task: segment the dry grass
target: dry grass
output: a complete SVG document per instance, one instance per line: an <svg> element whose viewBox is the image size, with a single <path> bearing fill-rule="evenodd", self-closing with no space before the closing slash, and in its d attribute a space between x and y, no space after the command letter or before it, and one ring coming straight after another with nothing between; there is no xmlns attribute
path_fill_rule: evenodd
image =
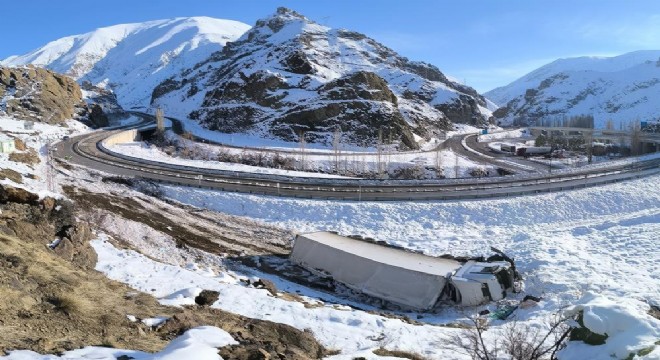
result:
<svg viewBox="0 0 660 360"><path fill-rule="evenodd" d="M22 175L19 173L11 169L0 169L0 180L7 179L8 179L14 182L14 183L21 184L23 183Z"/></svg>
<svg viewBox="0 0 660 360"><path fill-rule="evenodd" d="M48 298L48 302L54 306L56 310L60 311L70 316L78 314L83 314L87 313L89 309L89 305L83 298L70 294L60 294Z"/></svg>
<svg viewBox="0 0 660 360"><path fill-rule="evenodd" d="M30 148L27 152L14 152L10 154L8 158L10 161L24 163L31 166L40 163L40 159L37 153L34 149Z"/></svg>
<svg viewBox="0 0 660 360"><path fill-rule="evenodd" d="M142 318L161 315L170 316L179 310L160 306L153 297L144 294L139 297L139 302L124 296L133 290L122 284L112 281L95 271L85 271L57 256L45 246L0 235L0 350L16 348L33 350L42 353L53 353L86 346L107 343L109 338L116 347L150 351L160 350L168 341L155 333L140 333L140 323L130 323L125 316L129 314Z"/></svg>
<svg viewBox="0 0 660 360"><path fill-rule="evenodd" d="M425 358L417 354L409 352L394 350L388 350L382 347L372 351L376 355L386 357L394 357L415 360L424 360Z"/></svg>

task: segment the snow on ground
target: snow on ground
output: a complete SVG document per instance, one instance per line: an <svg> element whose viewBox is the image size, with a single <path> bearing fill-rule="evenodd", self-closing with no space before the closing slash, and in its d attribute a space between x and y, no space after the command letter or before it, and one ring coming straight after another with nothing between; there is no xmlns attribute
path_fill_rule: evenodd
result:
<svg viewBox="0 0 660 360"><path fill-rule="evenodd" d="M439 151L383 152L379 155L375 152L341 152L337 157L332 153L298 153L299 149L289 148L289 150L298 152L292 154L280 153L280 155L292 158L304 164L306 171L292 171L205 160L192 160L173 157L157 149L139 141L108 146L109 149L120 154L149 160L202 168L255 173L283 175L300 177L349 178L344 176L329 174L338 162L340 170L352 173L364 174L377 171L379 160L385 169L392 171L398 168L416 166L434 168L442 168L441 174L446 178L464 178L471 177L470 172L476 168L494 171L494 166L478 164L465 157L459 155L448 149ZM222 153L239 155L260 152L270 155L274 154L274 149L245 149L198 143L190 144L204 151L204 158L216 158ZM429 175L435 177L435 173Z"/></svg>
<svg viewBox="0 0 660 360"><path fill-rule="evenodd" d="M479 142L483 142L504 139L515 139L527 137L531 137L531 136L526 129L516 129L512 130L507 130L494 132L487 134L477 136Z"/></svg>
<svg viewBox="0 0 660 360"><path fill-rule="evenodd" d="M328 348L341 350L345 356L366 349L374 349L380 346L380 342L373 340L385 333L391 347L414 351L423 350L426 356L437 357L444 351L427 346L442 340L447 334L458 330L429 325L420 326L409 324L398 319L389 319L385 317L347 308L336 308L331 304L314 308L308 308L302 303L272 297L267 290L246 287L239 284L225 282L226 277L221 274L217 277L206 271L200 272L157 262L131 250L121 250L102 240L96 240L91 243L99 257L96 269L106 274L109 278L126 283L139 290L150 293L160 299L161 303L168 305L189 304L194 303L194 297L203 289L220 291L220 299L212 306L234 313L246 316L288 324L300 329L311 329L317 339Z"/></svg>
<svg viewBox="0 0 660 360"><path fill-rule="evenodd" d="M20 173L23 177L23 184L17 184L8 179L0 180L0 184L10 185L14 187L24 188L43 197L46 196L60 196L49 191L47 182L48 168L46 163L47 145L55 142L61 140L63 136L71 136L90 131L86 126L79 122L71 120L66 122L66 126L57 126L34 122L32 130L25 129L25 122L21 120L17 120L13 118L0 116L0 133L11 138L20 138L25 142L28 148L31 148L38 152L41 162L33 166L17 162L9 161L9 154L0 153L0 169L11 169ZM31 179L29 176L36 177Z"/></svg>
<svg viewBox="0 0 660 360"><path fill-rule="evenodd" d="M592 293L587 293L578 305L573 306L566 311L570 314L577 315L578 312L583 312L583 321L585 326L595 333L609 336L606 343L600 347L596 347L585 344L576 344L563 352L566 357L578 359L598 359L603 353L610 354L614 358L623 359L628 357L630 353L640 351L635 349L641 343L654 344L660 337L660 333L657 322L650 318L641 318L635 315L639 310L637 305L629 301L619 301L615 302ZM660 358L660 345L647 358Z"/></svg>
<svg viewBox="0 0 660 360"><path fill-rule="evenodd" d="M172 341L166 348L157 353L153 354L137 351L116 349L104 347L91 346L81 349L64 352L61 356L51 355L43 355L30 351L10 351L9 355L0 357L0 359L13 360L53 360L60 359L73 360L80 359L113 360L123 356L134 360L180 360L184 359L207 360L218 360L222 359L218 354L217 348L238 343L225 331L216 327L204 326L191 329Z"/></svg>
<svg viewBox="0 0 660 360"><path fill-rule="evenodd" d="M206 160L192 160L174 157L167 155L154 146L150 146L142 142L133 142L113 145L108 147L112 151L128 156L171 164L181 165L200 168L252 173L269 174L302 177L344 178L346 177L331 174L297 171L293 171L230 163Z"/></svg>
<svg viewBox="0 0 660 360"><path fill-rule="evenodd" d="M657 242L660 231L660 175L633 181L582 190L536 196L462 202L439 202L365 203L288 199L168 187L164 187L168 196L182 202L249 217L302 232L324 229L337 230L345 234L361 234L432 254L487 254L489 245L499 247L515 257L526 284L526 294L545 297L538 307L514 312L518 320L531 326L541 326L546 317L567 305L577 305L601 317L606 328L623 318L628 319L624 336L612 334L613 344L596 348L573 342L562 353L561 360L609 359L612 352L622 353L648 347L660 338L660 322L645 314L649 307L645 302L658 304L660 272ZM266 290L247 287L236 279L255 276L221 266L227 259L210 255L196 263L195 256L184 257L172 239L155 235L145 241L145 225L114 219L113 223L119 233L132 234L130 247L139 251L118 249L101 238L92 243L98 254L97 269L111 278L152 294L168 305L192 304L194 298L203 288L220 291L220 299L213 306L249 317L285 323L300 329L310 329L324 346L343 351L333 359L350 359L357 356L376 358L370 351L383 345L390 350L412 351L430 359L468 359L447 346L447 338L461 330L437 325L464 321L465 314L452 307L443 309L438 314L405 315L425 323L417 325L344 306L350 301L271 277L281 291L300 292L309 303L318 303L316 307L270 295ZM495 321L486 341L492 342L504 322ZM612 300L582 298L590 292L594 292ZM601 313L620 309L618 316L608 318ZM594 308L598 304L611 304L600 310ZM646 359L657 358L655 349ZM468 315L480 309L467 309ZM524 294L513 297L519 300Z"/></svg>
<svg viewBox="0 0 660 360"><path fill-rule="evenodd" d="M303 232L321 229L337 230L346 234L359 233L432 254L451 253L457 255L488 253L488 246L499 247L515 257L526 284L526 294L544 297L538 307L515 312L517 319L531 326L540 326L545 317L569 304L585 311L591 320L585 324L595 331L608 330L612 340L602 347L590 347L573 341L559 359L609 359L611 353L626 354L650 347L660 338L660 322L646 314L650 304L659 304L660 254L656 243L660 232L660 190L657 186L660 175L634 181L563 193L470 202L361 203L287 199L166 187L167 194L178 200L235 214L247 216ZM220 291L220 298L215 307L250 317L285 323L301 329L309 328L324 346L343 351L336 358L350 358L384 345L388 348L415 352L432 359L465 358L446 346L446 339L460 330L429 324L459 321L465 316L451 309L435 314L423 314L426 325L416 325L326 302L323 306L310 308L301 303L273 297L265 290L243 286L222 270L211 271L207 268L182 267L159 262L131 250L120 250L101 239L92 243L99 256L98 270L137 289L151 293L167 305L190 304L202 288ZM486 341L493 341L503 322L496 322ZM657 350L645 358L656 358Z"/></svg>
<svg viewBox="0 0 660 360"><path fill-rule="evenodd" d="M165 187L166 195L181 202L241 216L247 216L303 233L320 230L331 230L346 234L359 234L434 255L449 253L456 255L487 254L490 246L495 246L513 255L527 278L530 293L540 295L545 293L567 299L576 299L583 291L596 291L613 297L630 296L656 304L660 303L660 251L657 243L660 230L660 174L636 180L594 188L533 196L458 202L403 202L399 203L355 202L292 199L169 187Z"/></svg>

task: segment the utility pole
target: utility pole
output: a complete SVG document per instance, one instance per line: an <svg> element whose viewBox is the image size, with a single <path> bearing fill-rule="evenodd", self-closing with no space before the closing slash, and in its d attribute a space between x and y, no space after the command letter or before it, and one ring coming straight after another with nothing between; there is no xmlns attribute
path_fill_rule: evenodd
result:
<svg viewBox="0 0 660 360"><path fill-rule="evenodd" d="M156 109L155 116L157 125L157 129L159 132L163 132L165 128L164 123L164 113L163 111L160 107Z"/></svg>
<svg viewBox="0 0 660 360"><path fill-rule="evenodd" d="M338 125L334 131L333 138L333 146L334 158L335 172L340 175L340 160L341 148L340 150L341 142L341 129Z"/></svg>
<svg viewBox="0 0 660 360"><path fill-rule="evenodd" d="M380 127L379 130L378 138L377 151L377 172L379 176L382 175L382 144L383 140L382 127Z"/></svg>
<svg viewBox="0 0 660 360"><path fill-rule="evenodd" d="M54 177L53 173L52 168L51 142L49 141L46 145L46 176L47 188L49 192L55 192L55 186Z"/></svg>
<svg viewBox="0 0 660 360"><path fill-rule="evenodd" d="M300 134L300 157L301 167L302 171L305 171L306 167L305 162L305 145L306 147L305 138L305 131L301 129Z"/></svg>

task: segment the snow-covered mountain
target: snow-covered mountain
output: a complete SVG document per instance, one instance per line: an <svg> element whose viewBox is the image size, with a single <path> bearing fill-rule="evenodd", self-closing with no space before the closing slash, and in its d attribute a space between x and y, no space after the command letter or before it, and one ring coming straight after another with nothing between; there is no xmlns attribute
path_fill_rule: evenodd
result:
<svg viewBox="0 0 660 360"><path fill-rule="evenodd" d="M137 107L148 107L153 89L156 85L173 75L207 58L211 54L219 50L229 41L235 40L251 27L240 22L203 17L190 17L119 25L101 28L86 34L70 36L49 43L43 47L21 56L13 56L0 62L1 65L14 66L29 64L45 67L53 71L69 75L80 82L89 81L93 84L113 90L117 95L119 103L126 108Z"/></svg>
<svg viewBox="0 0 660 360"><path fill-rule="evenodd" d="M536 119L580 115L594 115L596 127L603 127L607 120L613 120L616 126L638 120L656 120L660 119L660 77L660 49L633 52L614 57L582 57L557 60L534 71L506 86L489 91L483 95L502 106L493 114L504 123L532 121Z"/></svg>
<svg viewBox="0 0 660 360"><path fill-rule="evenodd" d="M320 25L289 9L280 8L274 15L256 22L255 26L235 42L228 43L223 49L204 61L159 85L153 92L153 104L165 108L166 113L195 119L208 128L225 132L247 132L258 136L297 141L301 131L305 131L307 141L329 144L334 130L341 127L342 141L354 144L374 146L381 128L386 142L390 139L411 148L417 147L416 136L429 137L450 128L453 121L481 126L491 115L487 101L473 89L450 80L433 65L410 61L365 35L342 29L333 29Z"/></svg>

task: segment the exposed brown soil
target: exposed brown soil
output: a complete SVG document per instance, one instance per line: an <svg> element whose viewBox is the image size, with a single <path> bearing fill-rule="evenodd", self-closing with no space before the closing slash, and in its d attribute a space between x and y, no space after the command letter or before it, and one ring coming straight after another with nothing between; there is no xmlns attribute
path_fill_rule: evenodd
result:
<svg viewBox="0 0 660 360"><path fill-rule="evenodd" d="M32 166L36 164L40 163L40 159L37 153L34 149L30 148L24 152L14 152L9 155L8 159L11 161L23 163Z"/></svg>
<svg viewBox="0 0 660 360"><path fill-rule="evenodd" d="M11 180L15 183L20 184L23 182L21 174L11 169L0 169L0 180L7 179Z"/></svg>
<svg viewBox="0 0 660 360"><path fill-rule="evenodd" d="M174 310L160 306L154 298L143 294L128 296L135 292L124 285L107 279L103 275L92 270L84 270L58 256L42 243L28 241L0 234L0 352L15 349L26 349L44 353L56 353L89 345L106 345L150 351L160 350L167 342L155 333L145 332L143 324L131 322L125 317L129 314L141 317L173 314Z"/></svg>
<svg viewBox="0 0 660 360"><path fill-rule="evenodd" d="M292 234L278 228L256 223L246 219L199 209L178 204L174 206L157 202L147 197L139 197L127 198L117 194L101 194L71 187L63 187L64 192L81 207L87 209L101 209L144 224L175 239L181 245L199 249L212 254L228 255L233 256L239 255L288 254L290 247L290 241ZM195 222L181 221L194 215Z"/></svg>
<svg viewBox="0 0 660 360"><path fill-rule="evenodd" d="M266 358L279 359L314 359L323 357L327 352L315 339L311 332L299 330L287 325L267 321L251 319L211 308L193 308L189 307L182 312L176 315L158 331L167 337L174 338L185 330L196 326L207 325L216 326L230 333L241 345L228 346L220 349L220 355L225 359L262 359Z"/></svg>
<svg viewBox="0 0 660 360"><path fill-rule="evenodd" d="M0 353L15 349L25 349L43 353L57 353L90 345L108 346L153 352L161 350L169 341L191 328L204 325L212 325L223 329L233 335L240 345L220 349L227 359L252 359L257 354L290 359L316 359L325 355L326 351L311 334L286 325L247 318L208 307L196 306L176 308L162 306L150 295L138 292L123 284L110 280L92 268L97 258L88 243L91 233L84 223L67 223L72 217L68 209L50 198L37 202L35 197L14 195L11 199L25 201L20 203L8 201L8 196L0 198L0 331ZM128 216L134 216L145 210L141 201L116 197L82 195L70 188L67 192L79 195L78 207L95 205L124 212ZM126 315L142 318L161 316L172 317L162 326L154 330L139 322L131 322ZM174 223L158 219L151 222L163 230ZM47 245L58 235L63 236L62 241L52 249ZM11 190L2 188L4 195ZM141 214L141 219L148 218L145 213ZM181 230L191 234L186 227ZM135 206L128 210L123 206Z"/></svg>
<svg viewBox="0 0 660 360"><path fill-rule="evenodd" d="M393 357L414 360L424 360L425 358L417 354L412 353L408 352L393 350L388 350L381 347L381 348L374 350L373 353L379 356L388 357Z"/></svg>

